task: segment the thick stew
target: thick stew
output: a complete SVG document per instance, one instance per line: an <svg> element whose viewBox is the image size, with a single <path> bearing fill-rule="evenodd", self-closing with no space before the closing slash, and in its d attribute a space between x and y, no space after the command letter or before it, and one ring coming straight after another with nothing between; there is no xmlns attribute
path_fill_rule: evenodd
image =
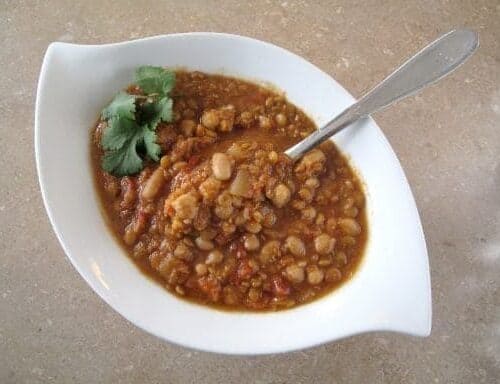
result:
<svg viewBox="0 0 500 384"><path fill-rule="evenodd" d="M282 95L270 89L238 79L195 72L176 71L175 84L170 92L172 103L171 116L159 121L155 131L159 154L157 161L145 155L142 170L129 174L106 172L101 168L104 154L101 142L111 120L102 117L93 129L92 155L96 184L109 225L131 257L141 270L179 297L219 308L257 311L290 308L313 300L335 289L352 275L361 259L367 237L367 224L363 189L353 170L333 143L328 142L311 151L294 164L282 152L317 128L308 117ZM131 85L125 93L133 96L137 106L149 97L140 86Z"/></svg>

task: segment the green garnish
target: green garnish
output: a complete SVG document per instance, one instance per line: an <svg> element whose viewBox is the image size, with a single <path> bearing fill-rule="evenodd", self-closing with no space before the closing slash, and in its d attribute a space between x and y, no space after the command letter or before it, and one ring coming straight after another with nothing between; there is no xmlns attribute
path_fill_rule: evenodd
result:
<svg viewBox="0 0 500 384"><path fill-rule="evenodd" d="M169 95L175 84L175 73L161 67L143 66L137 69L135 73L135 84L139 86L145 95L132 95L125 92L118 93L113 100L102 112L102 119L107 120L107 125L101 138L101 145L105 152L102 161L102 167L105 171L117 176L131 175L141 171L145 157L158 162L161 152L160 146L156 142L156 129L159 123L172 121L172 110L173 102Z"/></svg>
<svg viewBox="0 0 500 384"><path fill-rule="evenodd" d="M147 94L151 94L156 93L165 96L171 91L175 84L175 73L168 71L161 67L145 66L137 68L135 75L135 83Z"/></svg>

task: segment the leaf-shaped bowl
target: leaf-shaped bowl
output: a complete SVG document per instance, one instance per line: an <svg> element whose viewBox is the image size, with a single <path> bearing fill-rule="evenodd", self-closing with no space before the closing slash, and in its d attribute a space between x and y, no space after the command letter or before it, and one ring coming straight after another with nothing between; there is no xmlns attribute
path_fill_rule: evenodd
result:
<svg viewBox="0 0 500 384"><path fill-rule="evenodd" d="M90 130L101 108L121 89L129 83L137 66L145 64L185 68L212 73L219 73L269 83L284 91L289 99L304 110L320 126L354 101L353 97L331 77L299 56L271 44L241 36L212 33L189 33L160 36L109 45L82 45L54 43L49 46L43 62L37 91L35 126L35 149L39 181L46 209L55 232L70 261L95 292L120 314L139 327L163 339L189 347L222 353L243 354L260 354L295 350L370 331L392 331L422 336L428 335L431 327L431 296L429 270L425 241L414 199L400 164L387 140L375 122L369 119L346 130L334 138L358 172L366 188L369 236L364 258L354 277L339 289L311 303L293 309L270 313L224 312L180 300L140 273L115 240L105 223L94 186L89 155Z"/></svg>

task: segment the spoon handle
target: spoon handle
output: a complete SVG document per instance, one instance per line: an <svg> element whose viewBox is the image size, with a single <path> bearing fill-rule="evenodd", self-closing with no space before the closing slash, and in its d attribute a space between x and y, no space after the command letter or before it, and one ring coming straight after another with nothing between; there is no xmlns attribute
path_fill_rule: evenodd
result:
<svg viewBox="0 0 500 384"><path fill-rule="evenodd" d="M479 44L477 33L466 29L451 30L427 46L406 62L354 104L347 108L319 130L316 131L284 152L293 160L299 159L303 154L354 122L388 106L395 102L408 96L435 82L450 73L471 56Z"/></svg>

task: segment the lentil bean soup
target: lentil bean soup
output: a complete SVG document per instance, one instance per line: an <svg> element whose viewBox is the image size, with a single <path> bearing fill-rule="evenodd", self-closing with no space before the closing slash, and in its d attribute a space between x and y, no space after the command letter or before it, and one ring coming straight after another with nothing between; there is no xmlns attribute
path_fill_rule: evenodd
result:
<svg viewBox="0 0 500 384"><path fill-rule="evenodd" d="M177 296L200 303L224 309L263 311L284 309L307 303L335 289L353 274L362 256L367 237L367 225L364 194L360 182L346 160L333 143L327 142L308 153L294 164L283 154L284 150L308 135L316 128L313 122L300 110L275 91L243 80L197 72L177 71L175 86L171 93L173 101L173 117L171 123L159 123L156 133L162 156L159 162L146 161L143 170L134 175L116 177L100 169L103 152L99 141L107 122L100 119L94 128L91 150L96 185L109 226L140 269ZM126 90L130 94L142 94L139 87L131 86Z"/></svg>

